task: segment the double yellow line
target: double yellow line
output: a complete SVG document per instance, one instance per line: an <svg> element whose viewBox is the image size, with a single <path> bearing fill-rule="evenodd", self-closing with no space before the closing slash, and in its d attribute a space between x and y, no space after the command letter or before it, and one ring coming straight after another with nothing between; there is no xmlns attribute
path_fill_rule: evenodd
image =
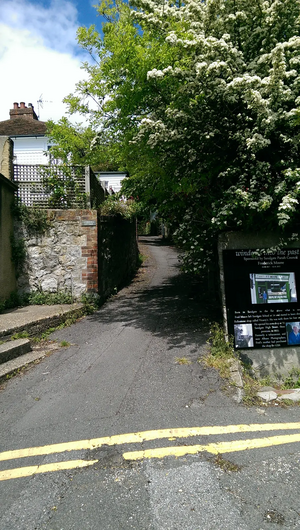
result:
<svg viewBox="0 0 300 530"><path fill-rule="evenodd" d="M91 450L105 446L113 446L147 442L148 441L166 439L173 440L198 436L222 435L239 433L262 432L300 430L300 422L294 423L262 424L246 424L222 426L215 426L167 429L146 431L78 441L7 451L0 453L0 461L14 460L24 458L42 456L80 450ZM213 454L235 452L291 443L300 442L300 433L258 438L211 443L205 445L171 446L123 453L123 458L127 460L140 460L146 458L162 458L166 456L173 456L177 457L206 451ZM67 461L37 466L22 467L0 471L0 481L29 476L39 473L43 473L89 466L94 465L99 460L71 460Z"/></svg>

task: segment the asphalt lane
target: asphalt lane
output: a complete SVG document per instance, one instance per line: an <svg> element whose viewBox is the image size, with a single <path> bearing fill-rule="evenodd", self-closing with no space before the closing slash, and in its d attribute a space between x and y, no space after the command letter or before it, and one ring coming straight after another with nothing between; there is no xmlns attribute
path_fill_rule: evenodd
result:
<svg viewBox="0 0 300 530"><path fill-rule="evenodd" d="M23 374L14 378L5 385L0 394L0 530L78 530L86 529L109 530L185 529L189 530L238 529L258 530L273 527L300 528L300 468L299 407L247 408L235 401L235 390L226 388L216 372L198 362L206 352L209 324L214 318L213 303L207 295L205 285L199 286L180 273L177 252L157 238L145 238L142 243L148 258L135 281L106 303L101 310L70 327L55 333L53 338L70 342L71 346L57 351ZM186 358L190 364L178 364L179 358Z"/></svg>

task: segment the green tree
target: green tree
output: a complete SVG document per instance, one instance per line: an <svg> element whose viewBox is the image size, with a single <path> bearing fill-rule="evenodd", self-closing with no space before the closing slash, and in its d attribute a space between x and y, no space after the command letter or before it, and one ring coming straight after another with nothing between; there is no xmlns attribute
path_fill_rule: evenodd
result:
<svg viewBox="0 0 300 530"><path fill-rule="evenodd" d="M58 159L65 164L82 165L90 165L96 170L116 170L118 166L118 162L112 145L107 146L107 142L99 145L97 135L91 127L85 127L80 124L73 125L67 118L63 117L56 123L51 120L47 121L47 134L52 143L50 150L51 155L54 159Z"/></svg>
<svg viewBox="0 0 300 530"><path fill-rule="evenodd" d="M90 120L91 130L98 131L93 145L105 145L114 150L116 160L125 164L131 175L124 185L124 191L154 206L173 226L178 240L186 250L186 267L197 272L212 257L217 234L224 230L298 230L299 220L300 167L299 163L300 43L300 2L293 0L188 0L181 2L134 0L129 4L121 2L111 4L106 0L98 8L99 14L105 17L102 36L93 28L79 28L78 41L95 59L92 65L85 63L88 78L77 85L75 93L66 98L71 112L79 111Z"/></svg>

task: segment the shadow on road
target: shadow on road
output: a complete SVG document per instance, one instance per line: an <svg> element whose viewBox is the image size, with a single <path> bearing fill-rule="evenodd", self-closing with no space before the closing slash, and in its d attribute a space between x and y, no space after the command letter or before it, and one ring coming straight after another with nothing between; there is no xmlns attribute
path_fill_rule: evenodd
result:
<svg viewBox="0 0 300 530"><path fill-rule="evenodd" d="M142 243L147 246L152 257L145 262L140 270L140 274L148 275L148 280L157 270L157 265L153 259L152 247L156 247L156 253L161 259L172 262L167 273L160 282L152 287L144 281L135 281L103 306L100 311L89 317L94 321L105 323L113 322L121 322L126 326L133 326L150 332L155 336L166 339L170 348L181 348L183 344L193 344L205 341L211 322L221 317L216 309L216 300L210 299L205 281L180 272L177 250L158 237L142 238Z"/></svg>

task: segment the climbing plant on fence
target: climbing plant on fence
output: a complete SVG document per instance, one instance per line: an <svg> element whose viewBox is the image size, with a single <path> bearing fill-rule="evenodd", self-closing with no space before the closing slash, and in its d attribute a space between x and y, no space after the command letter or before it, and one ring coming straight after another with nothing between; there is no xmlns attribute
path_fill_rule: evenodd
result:
<svg viewBox="0 0 300 530"><path fill-rule="evenodd" d="M64 164L59 165L41 166L40 169L42 177L43 185L47 194L49 194L48 204L50 208L75 208L73 207L85 208L86 206L85 179L84 168L83 166L72 166Z"/></svg>

